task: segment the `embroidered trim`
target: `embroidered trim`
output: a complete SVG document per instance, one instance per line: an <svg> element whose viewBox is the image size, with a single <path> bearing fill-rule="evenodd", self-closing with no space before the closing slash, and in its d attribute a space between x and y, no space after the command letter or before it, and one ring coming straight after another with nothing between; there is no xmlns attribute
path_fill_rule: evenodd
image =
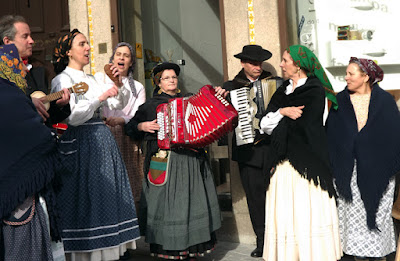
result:
<svg viewBox="0 0 400 261"><path fill-rule="evenodd" d="M116 227L129 223L139 220L136 218L133 219L121 222L117 224L105 226L96 227L92 228L80 229L64 229L63 232L77 232L88 231L92 231L102 229L106 229Z"/></svg>
<svg viewBox="0 0 400 261"><path fill-rule="evenodd" d="M35 197L34 199L33 197L32 202L31 212L27 219L23 220L25 221L18 222L14 222L8 221L4 219L3 220L4 223L11 226L19 226L24 225L30 222L32 219L34 215L35 211Z"/></svg>

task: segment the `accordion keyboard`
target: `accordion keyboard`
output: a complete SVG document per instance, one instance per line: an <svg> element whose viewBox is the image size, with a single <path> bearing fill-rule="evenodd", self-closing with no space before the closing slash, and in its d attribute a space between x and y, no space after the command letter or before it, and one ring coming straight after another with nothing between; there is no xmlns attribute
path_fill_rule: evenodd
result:
<svg viewBox="0 0 400 261"><path fill-rule="evenodd" d="M253 126L252 113L251 114L252 108L249 102L249 88L239 88L241 89L232 90L230 93L232 104L238 112L238 125L235 130L236 136L236 141L238 146L243 144L254 143L255 133Z"/></svg>

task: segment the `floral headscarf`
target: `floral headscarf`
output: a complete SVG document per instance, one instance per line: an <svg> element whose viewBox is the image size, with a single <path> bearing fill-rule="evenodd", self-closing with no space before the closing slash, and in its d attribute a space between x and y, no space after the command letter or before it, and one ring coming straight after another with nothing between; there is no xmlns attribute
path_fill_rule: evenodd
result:
<svg viewBox="0 0 400 261"><path fill-rule="evenodd" d="M136 52L134 52L133 48L129 43L123 42L121 42L117 44L113 51L113 53L111 57L110 58L109 63L112 63L117 49L120 47L124 46L128 47L131 53L131 57L132 65L129 67L128 72L128 78L129 84L131 88L132 92L135 97L138 95L136 91L133 75L134 67L135 69L136 59Z"/></svg>
<svg viewBox="0 0 400 261"><path fill-rule="evenodd" d="M21 60L17 48L13 43L8 45L1 45L0 48L0 77L13 83L26 93L27 84L25 79L26 73L24 70L24 66Z"/></svg>
<svg viewBox="0 0 400 261"><path fill-rule="evenodd" d="M371 85L381 81L383 80L384 73L383 71L374 61L367 59L352 57L351 56L349 63L355 63L359 66L362 71L366 73L369 77L369 81Z"/></svg>
<svg viewBox="0 0 400 261"><path fill-rule="evenodd" d="M76 35L81 34L77 29L74 29L74 30L60 37L58 40L53 53L53 57L52 61L56 74L60 73L65 69L68 64L69 60L67 53L71 48L73 39L74 39Z"/></svg>
<svg viewBox="0 0 400 261"><path fill-rule="evenodd" d="M325 72L318 59L313 52L306 47L301 45L293 45L286 49L291 56L295 63L302 69L307 70L307 76L314 76L318 78L322 84L325 90L325 95L332 103L333 108L336 109L338 108L338 104L336 98L335 92L334 92L331 84Z"/></svg>

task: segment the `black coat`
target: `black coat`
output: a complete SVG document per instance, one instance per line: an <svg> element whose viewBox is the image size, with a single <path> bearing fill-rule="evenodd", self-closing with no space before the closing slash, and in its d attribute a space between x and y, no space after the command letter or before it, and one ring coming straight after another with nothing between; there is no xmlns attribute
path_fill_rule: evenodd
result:
<svg viewBox="0 0 400 261"><path fill-rule="evenodd" d="M262 135L257 132L255 140L260 141L256 144L247 144L239 146L236 145L236 139L235 134L233 134L232 145L232 160L236 161L239 163L259 168L263 168L264 166L265 159L267 156L269 147L268 146L270 139L268 135ZM233 80L225 82L222 87L226 90L229 91L241 88L245 86L251 87L253 85L250 81L246 76L243 69L235 76ZM271 72L263 71L259 79L263 79L271 76Z"/></svg>

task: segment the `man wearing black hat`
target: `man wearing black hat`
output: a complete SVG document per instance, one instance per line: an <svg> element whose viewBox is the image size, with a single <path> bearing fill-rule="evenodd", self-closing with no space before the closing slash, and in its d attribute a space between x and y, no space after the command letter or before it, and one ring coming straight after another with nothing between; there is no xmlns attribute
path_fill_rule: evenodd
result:
<svg viewBox="0 0 400 261"><path fill-rule="evenodd" d="M237 146L235 135L233 135L232 152L232 160L237 161L239 166L239 170L243 187L246 194L250 217L254 231L257 237L257 248L251 254L252 257L261 257L263 252L265 224L265 196L266 192L265 179L265 173L263 170L263 160L266 155L268 148L267 144L268 137L260 138L261 134L257 132L255 140L260 141L256 144L249 144ZM233 80L223 83L223 89L229 91L241 88L245 86L251 87L253 82L271 76L271 72L265 71L261 68L262 62L269 59L272 55L269 51L264 49L258 45L247 45L243 47L242 52L233 56L241 60L242 69Z"/></svg>

